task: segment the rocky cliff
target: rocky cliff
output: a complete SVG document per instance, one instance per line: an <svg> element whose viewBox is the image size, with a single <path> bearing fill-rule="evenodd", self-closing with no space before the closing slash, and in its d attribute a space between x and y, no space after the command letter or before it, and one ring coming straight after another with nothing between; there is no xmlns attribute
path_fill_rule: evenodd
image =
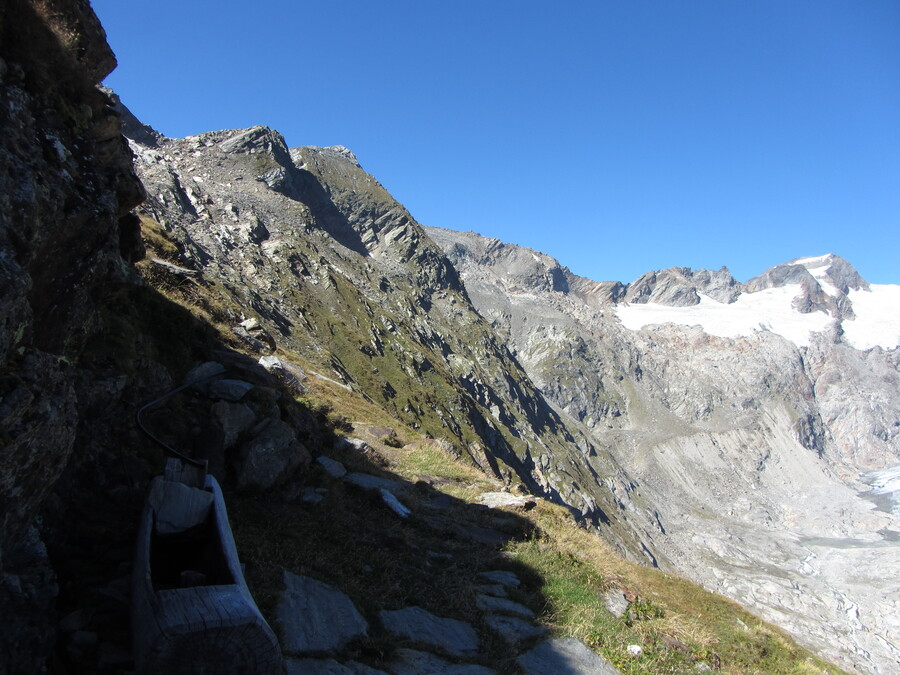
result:
<svg viewBox="0 0 900 675"><path fill-rule="evenodd" d="M11 0L0 5L0 293L0 571L0 603L4 608L4 624L0 631L0 671L19 667L24 672L41 672L48 650L50 610L56 586L42 541L33 526L38 513L71 455L84 408L79 387L80 355L85 345L99 333L98 312L106 297L128 277L127 263L142 255L137 218L128 212L142 199L142 189L133 172L130 151L121 136L119 120L108 97L95 86L116 64L103 32L87 1L70 0Z"/></svg>
<svg viewBox="0 0 900 675"><path fill-rule="evenodd" d="M892 314L894 287L870 287L847 262L835 256L801 259L775 268L743 285L724 269L716 272L678 268L645 274L632 284L600 283L575 276L547 255L471 234L427 228L429 235L445 249L461 274L476 307L501 335L541 391L569 417L586 425L596 446L616 458L658 518L654 543L664 563L766 615L827 654L868 673L892 669L898 661L896 615L900 598L891 568L897 552L897 515L878 510L858 492L868 490L860 474L900 464L897 331L890 326L881 346L868 343Z"/></svg>

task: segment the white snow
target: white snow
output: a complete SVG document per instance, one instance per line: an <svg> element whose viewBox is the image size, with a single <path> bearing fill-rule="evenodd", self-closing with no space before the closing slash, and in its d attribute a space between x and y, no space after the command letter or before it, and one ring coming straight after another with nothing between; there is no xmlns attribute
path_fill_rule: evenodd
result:
<svg viewBox="0 0 900 675"><path fill-rule="evenodd" d="M864 477L866 481L871 487L872 494L877 495L890 495L891 499L893 503L892 510L895 514L900 515L900 466L895 466L879 471L873 472Z"/></svg>
<svg viewBox="0 0 900 675"><path fill-rule="evenodd" d="M630 330L639 330L647 325L670 323L681 325L699 325L704 332L721 337L749 336L759 331L769 331L780 335L800 346L808 346L810 333L824 330L833 318L823 312L799 313L792 306L792 301L801 291L800 284L791 284L783 287L766 289L755 293L743 293L733 304L721 303L701 294L701 302L697 305L685 307L673 307L654 303L618 305L616 312L623 325Z"/></svg>
<svg viewBox="0 0 900 675"><path fill-rule="evenodd" d="M852 305L855 319L845 320L842 324L845 342L858 349L864 350L879 346L886 348L893 348L900 345L900 285L882 285L870 284L870 290L850 290L848 297Z"/></svg>

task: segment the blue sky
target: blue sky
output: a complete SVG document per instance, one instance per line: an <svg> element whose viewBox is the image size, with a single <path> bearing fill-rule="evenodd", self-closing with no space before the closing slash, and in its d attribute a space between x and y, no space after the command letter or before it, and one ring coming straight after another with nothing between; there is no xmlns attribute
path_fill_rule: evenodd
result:
<svg viewBox="0 0 900 675"><path fill-rule="evenodd" d="M848 258L871 283L900 283L900 2L893 0L596 0L589 2L362 0L237 2L92 0L120 64L106 82L143 121L170 136L264 124L281 131L290 146L343 144L423 224L477 232L546 252L585 277L629 281L648 270L674 266L728 268L742 281L791 258L833 252Z"/></svg>

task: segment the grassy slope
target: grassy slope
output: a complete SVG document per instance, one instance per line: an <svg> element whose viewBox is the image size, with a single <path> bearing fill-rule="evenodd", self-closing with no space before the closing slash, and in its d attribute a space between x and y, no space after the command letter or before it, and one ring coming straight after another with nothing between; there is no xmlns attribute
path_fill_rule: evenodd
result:
<svg viewBox="0 0 900 675"><path fill-rule="evenodd" d="M515 653L488 631L474 603L478 571L505 568L517 572L524 583L511 597L531 608L554 635L580 637L626 673L689 673L701 662L729 673L842 673L794 644L790 637L727 600L678 577L624 561L596 536L576 527L566 510L542 501L529 511L488 510L477 503L481 493L500 489L496 482L399 422L368 399L327 382L310 377L308 394L300 402L327 417L332 428L366 436L374 451L362 454L346 450L329 453L352 469L391 477L410 484L404 503L414 511L410 520L400 520L377 499L331 478L315 466L305 478L305 487L320 488L326 499L316 506L269 496L241 497L229 493L227 499L240 554L247 567L247 579L264 613L273 618L284 568L334 584L349 594L374 627L376 610L418 605L437 614L472 621L482 638L486 663L504 672L515 672ZM146 278L164 294L218 330L221 338L238 347L227 326L229 312L237 310L224 288L164 276L149 263L140 264ZM369 640L356 645L356 657L378 667L398 645L374 631ZM601 594L612 588L622 589L632 602L630 614L618 620L606 610ZM503 546L483 545L465 534L485 527L505 535L508 540ZM165 257L172 252L151 222L144 225L152 255ZM383 427L391 427L403 448L383 443ZM426 505L444 494L445 511L429 511ZM625 649L634 643L643 647L643 654L635 659ZM279 352L280 356L309 367L299 355ZM456 531L435 517L455 522Z"/></svg>

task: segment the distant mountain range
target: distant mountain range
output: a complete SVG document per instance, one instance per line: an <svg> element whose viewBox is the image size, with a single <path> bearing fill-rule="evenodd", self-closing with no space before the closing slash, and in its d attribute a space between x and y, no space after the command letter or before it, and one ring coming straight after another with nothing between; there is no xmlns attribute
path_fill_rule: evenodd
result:
<svg viewBox="0 0 900 675"><path fill-rule="evenodd" d="M276 339L417 429L448 441L484 469L569 506L574 514L630 557L684 574L772 619L824 655L863 671L877 672L900 660L900 597L895 580L899 517L867 500L861 474L900 465L900 321L900 287L869 285L837 255L801 258L771 269L743 285L727 272L676 268L648 273L629 284L579 278L548 255L470 233L421 227L342 146L288 148L279 134L263 126L168 140L130 118L126 127L149 198L142 209L179 243L182 261L222 286Z"/></svg>

